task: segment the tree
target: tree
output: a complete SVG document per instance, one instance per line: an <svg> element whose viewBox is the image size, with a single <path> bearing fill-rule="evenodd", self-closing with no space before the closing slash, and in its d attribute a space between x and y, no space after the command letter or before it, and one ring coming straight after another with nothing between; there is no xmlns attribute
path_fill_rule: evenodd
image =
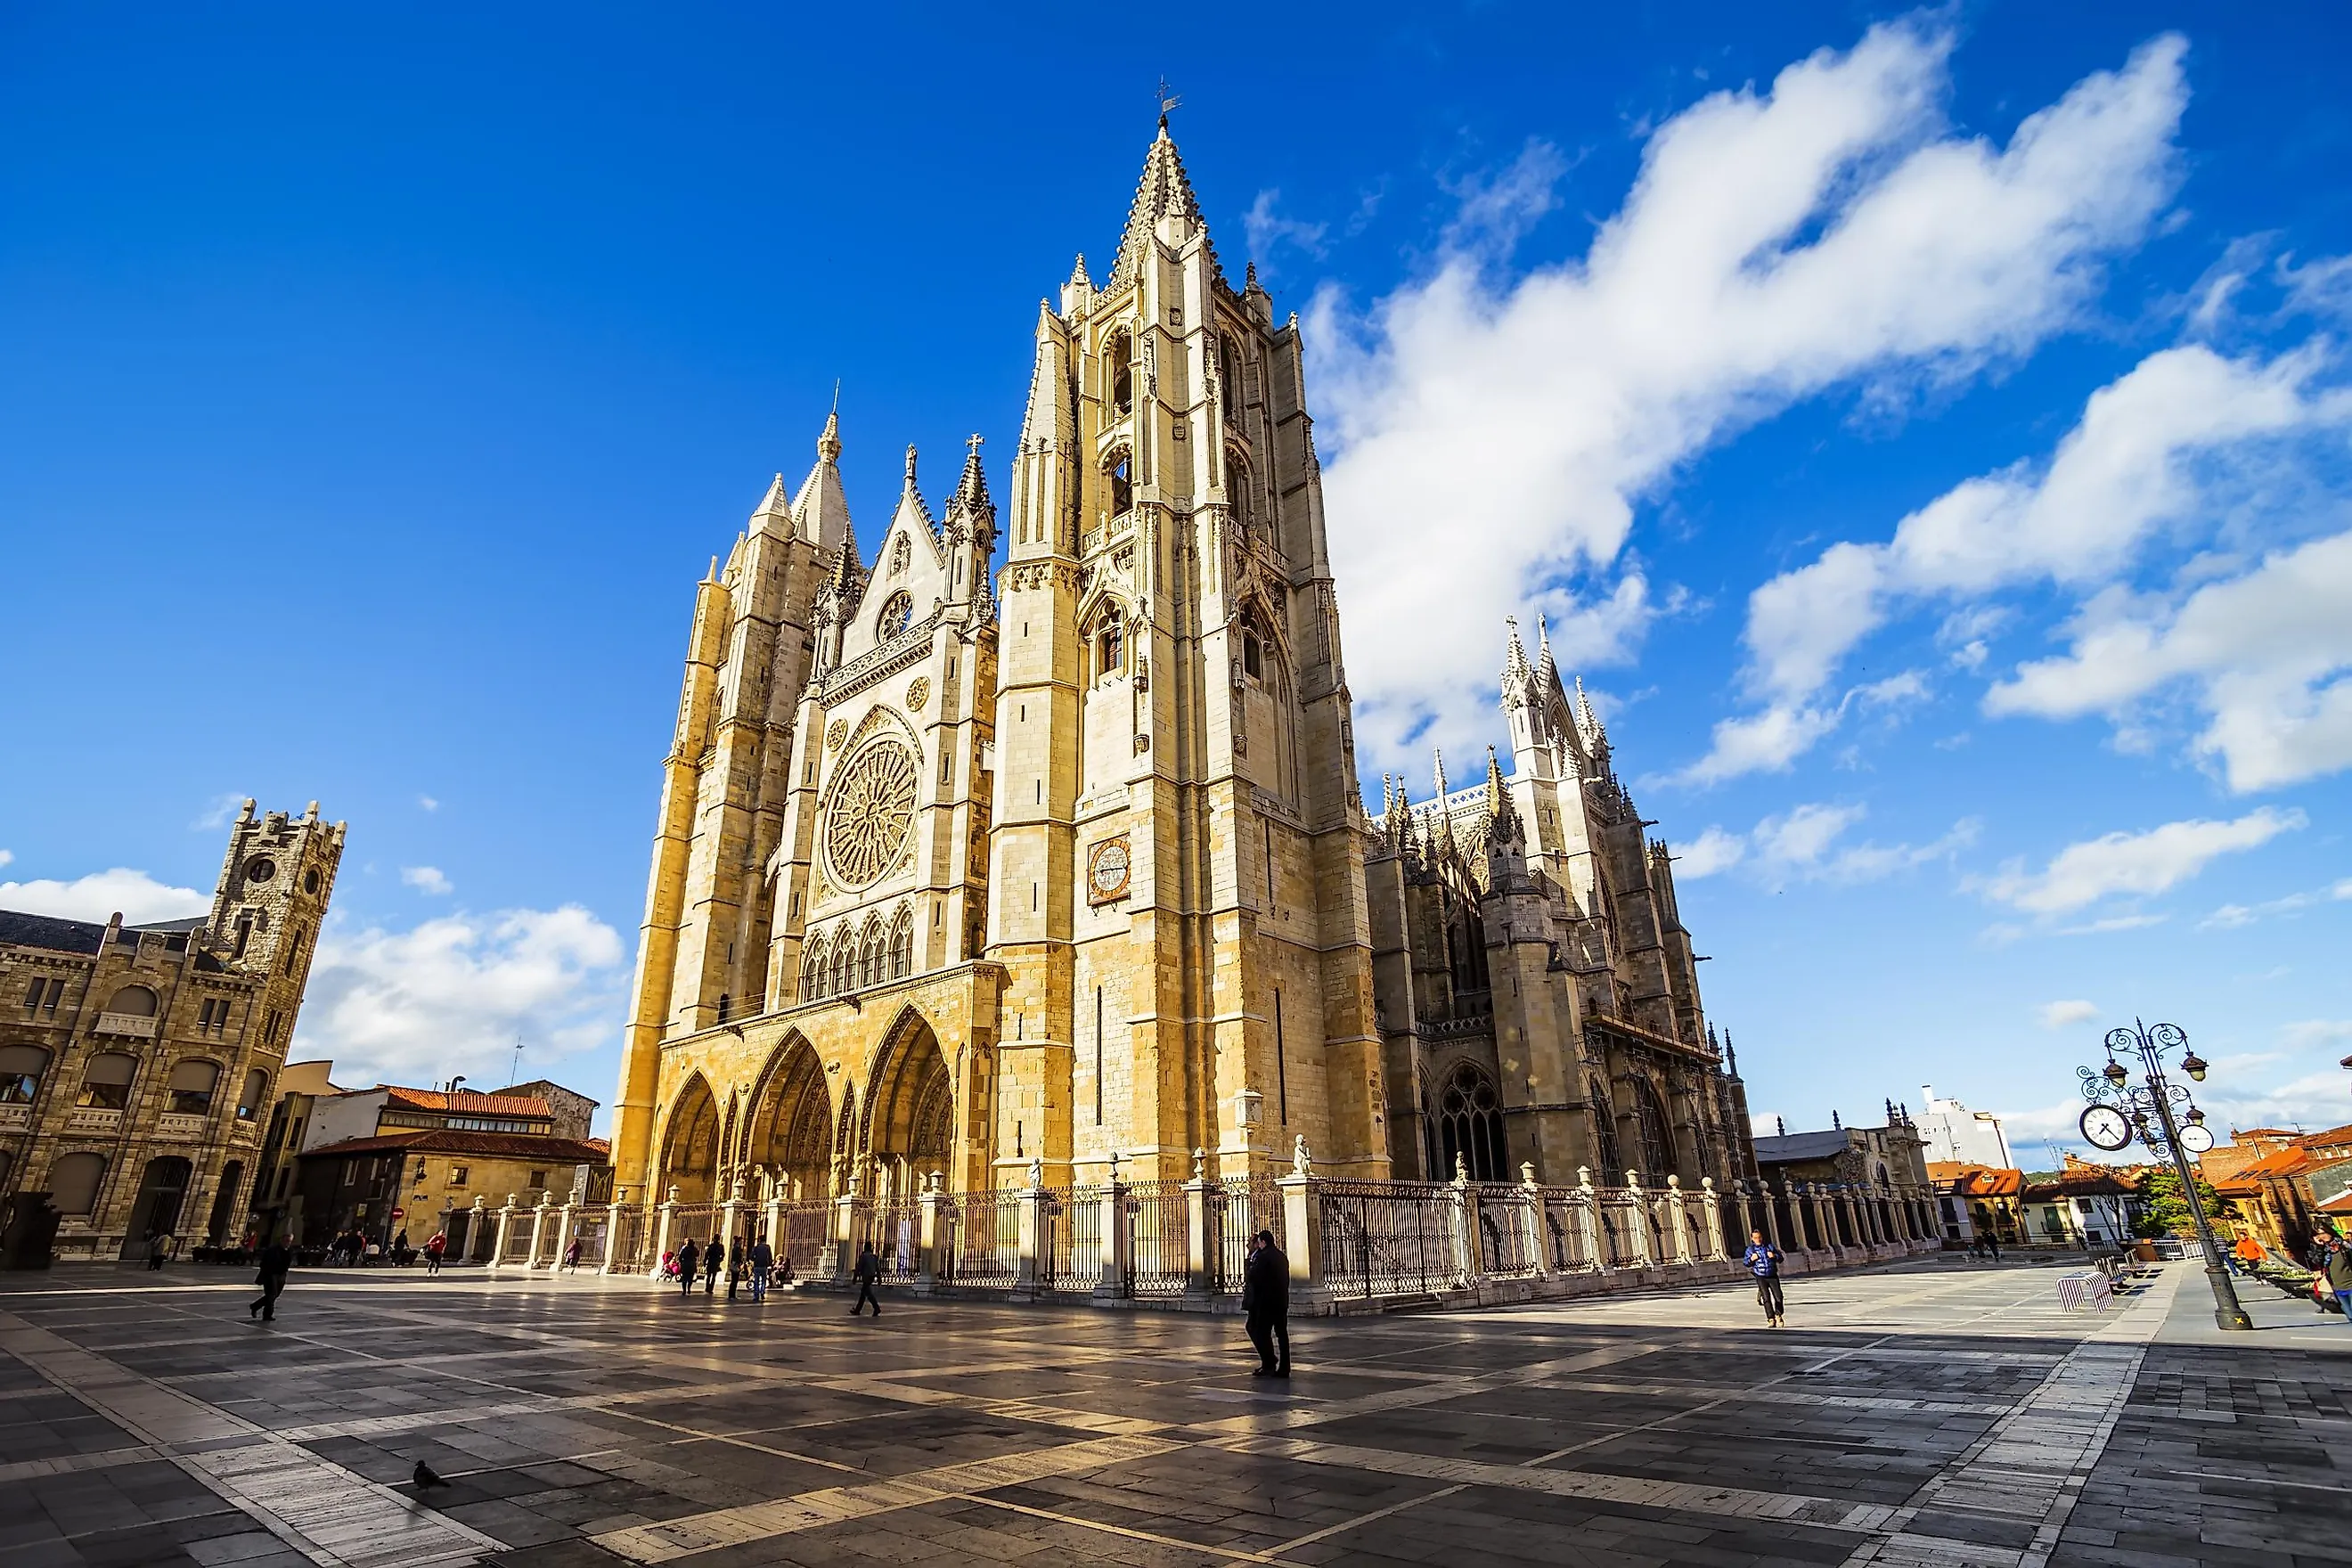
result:
<svg viewBox="0 0 2352 1568"><path fill-rule="evenodd" d="M2152 1166L2141 1174L2136 1189L2147 1206L2135 1225L2136 1233L2144 1237L2169 1235L2186 1237L2194 1233L2194 1220L2177 1173L2168 1166ZM2221 1213L2221 1202L2212 1186L2200 1177L2197 1182L2197 1195L2209 1216Z"/></svg>

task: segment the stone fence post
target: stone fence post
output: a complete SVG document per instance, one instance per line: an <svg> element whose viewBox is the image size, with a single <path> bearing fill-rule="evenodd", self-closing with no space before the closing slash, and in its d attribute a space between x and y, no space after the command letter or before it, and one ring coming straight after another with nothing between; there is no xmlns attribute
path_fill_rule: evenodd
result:
<svg viewBox="0 0 2352 1568"><path fill-rule="evenodd" d="M1448 1201L1454 1236L1454 1269L1460 1286L1466 1289L1475 1282L1480 1272L1479 1255L1482 1238L1478 1229L1475 1196L1469 1183L1465 1158L1457 1151L1454 1174L1449 1185Z"/></svg>
<svg viewBox="0 0 2352 1568"><path fill-rule="evenodd" d="M1290 1280L1289 1294L1292 1310L1308 1315L1328 1311L1331 1299L1325 1271L1320 1202L1302 1137L1292 1173L1276 1180L1283 1207Z"/></svg>
<svg viewBox="0 0 2352 1568"><path fill-rule="evenodd" d="M1522 1225L1536 1279L1548 1279L1552 1271L1545 1237L1545 1200L1533 1163L1529 1162L1521 1164Z"/></svg>
<svg viewBox="0 0 2352 1568"><path fill-rule="evenodd" d="M1672 1236L1670 1261L1687 1265L1695 1260L1689 1241L1687 1200L1680 1186L1679 1173L1672 1173L1667 1178L1668 1187L1666 1196Z"/></svg>
<svg viewBox="0 0 2352 1568"><path fill-rule="evenodd" d="M572 1237L578 1205L568 1198L558 1209L555 1239L549 1257L549 1265L551 1270L559 1269Z"/></svg>
<svg viewBox="0 0 2352 1568"><path fill-rule="evenodd" d="M1627 1187L1633 1198L1632 1207L1634 1215L1633 1246L1636 1268L1648 1268L1655 1261L1652 1245L1652 1214L1649 1195L1642 1186L1639 1173L1629 1170L1626 1173Z"/></svg>
<svg viewBox="0 0 2352 1568"><path fill-rule="evenodd" d="M503 1267L505 1254L514 1214L520 1194L510 1193L508 1202L499 1212L495 1241L488 1265L493 1270Z"/></svg>
<svg viewBox="0 0 2352 1568"><path fill-rule="evenodd" d="M1093 1201L1098 1203L1099 1271L1092 1294L1098 1299L1118 1299L1126 1296L1131 1265L1130 1255L1132 1228L1129 1222L1129 1189L1118 1174L1117 1155L1112 1156L1110 1178Z"/></svg>
<svg viewBox="0 0 2352 1568"><path fill-rule="evenodd" d="M608 1275L614 1272L618 1252L619 1239L626 1209L624 1198L625 1190L616 1186L612 1202L607 1206L607 1217L603 1253L597 1268L600 1273Z"/></svg>
<svg viewBox="0 0 2352 1568"><path fill-rule="evenodd" d="M1703 1226L1708 1260L1723 1260L1727 1256L1721 1200L1717 1192L1712 1176L1702 1179L1703 1205Z"/></svg>
<svg viewBox="0 0 2352 1568"><path fill-rule="evenodd" d="M1050 1244L1047 1229L1052 1221L1046 1208L1051 1199L1043 1185L1041 1164L1033 1161L1027 1187L1018 1193L1018 1262L1013 1293L1016 1298L1033 1298L1042 1294L1050 1274L1051 1258L1042 1255Z"/></svg>
<svg viewBox="0 0 2352 1568"><path fill-rule="evenodd" d="M671 1253L679 1189L674 1184L668 1188L665 1201L658 1205L656 1232L647 1271L649 1279L662 1279L663 1262Z"/></svg>
<svg viewBox="0 0 2352 1568"><path fill-rule="evenodd" d="M857 1241L858 1179L854 1170L849 1175L843 1193L834 1200L833 1236L835 1257L832 1275L835 1283L845 1284L853 1275L856 1268Z"/></svg>
<svg viewBox="0 0 2352 1568"><path fill-rule="evenodd" d="M1613 1266L1602 1245L1602 1228L1600 1222L1599 1198L1589 1166L1580 1166L1578 1173L1580 1193L1577 1215L1584 1253L1595 1272L1609 1273Z"/></svg>
<svg viewBox="0 0 2352 1568"><path fill-rule="evenodd" d="M1182 1185L1188 1214L1187 1296L1203 1299L1213 1294L1219 1281L1216 1275L1219 1238L1214 1233L1210 1205L1214 1184L1206 1175L1205 1150L1195 1149L1193 1159L1193 1177Z"/></svg>

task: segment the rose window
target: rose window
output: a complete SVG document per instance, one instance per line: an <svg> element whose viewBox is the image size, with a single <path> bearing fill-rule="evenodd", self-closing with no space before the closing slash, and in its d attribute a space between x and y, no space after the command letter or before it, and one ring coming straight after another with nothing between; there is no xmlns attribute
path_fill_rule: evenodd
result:
<svg viewBox="0 0 2352 1568"><path fill-rule="evenodd" d="M909 837L918 786L918 768L912 752L903 745L886 741L867 748L847 764L835 788L827 811L825 846L834 871L846 889L863 888L877 879L896 863Z"/></svg>

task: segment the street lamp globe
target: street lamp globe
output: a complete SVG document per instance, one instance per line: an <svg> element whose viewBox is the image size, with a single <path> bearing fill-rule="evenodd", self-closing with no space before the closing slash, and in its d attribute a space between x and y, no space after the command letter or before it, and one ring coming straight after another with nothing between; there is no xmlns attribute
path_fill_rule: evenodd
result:
<svg viewBox="0 0 2352 1568"><path fill-rule="evenodd" d="M2205 1120L2205 1115L2200 1109L2192 1106L2186 1113L2185 1121L2192 1125L2201 1125Z"/></svg>
<svg viewBox="0 0 2352 1568"><path fill-rule="evenodd" d="M2111 1058L2104 1071L2104 1076L2112 1084L2120 1086L2126 1082L2129 1076L2128 1071L2120 1062Z"/></svg>
<svg viewBox="0 0 2352 1568"><path fill-rule="evenodd" d="M2208 1064L2191 1051L2182 1058L2181 1067L2192 1080L2202 1082L2206 1076Z"/></svg>

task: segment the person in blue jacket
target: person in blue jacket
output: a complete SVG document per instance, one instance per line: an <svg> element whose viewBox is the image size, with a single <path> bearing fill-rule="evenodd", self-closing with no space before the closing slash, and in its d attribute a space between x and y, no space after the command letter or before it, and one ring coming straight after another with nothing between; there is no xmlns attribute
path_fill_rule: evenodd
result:
<svg viewBox="0 0 2352 1568"><path fill-rule="evenodd" d="M1764 1232L1760 1229L1751 1232L1750 1241L1743 1256L1743 1262L1757 1280L1759 1301L1766 1312L1769 1327L1785 1326L1783 1296L1780 1275L1783 1254L1767 1241Z"/></svg>

